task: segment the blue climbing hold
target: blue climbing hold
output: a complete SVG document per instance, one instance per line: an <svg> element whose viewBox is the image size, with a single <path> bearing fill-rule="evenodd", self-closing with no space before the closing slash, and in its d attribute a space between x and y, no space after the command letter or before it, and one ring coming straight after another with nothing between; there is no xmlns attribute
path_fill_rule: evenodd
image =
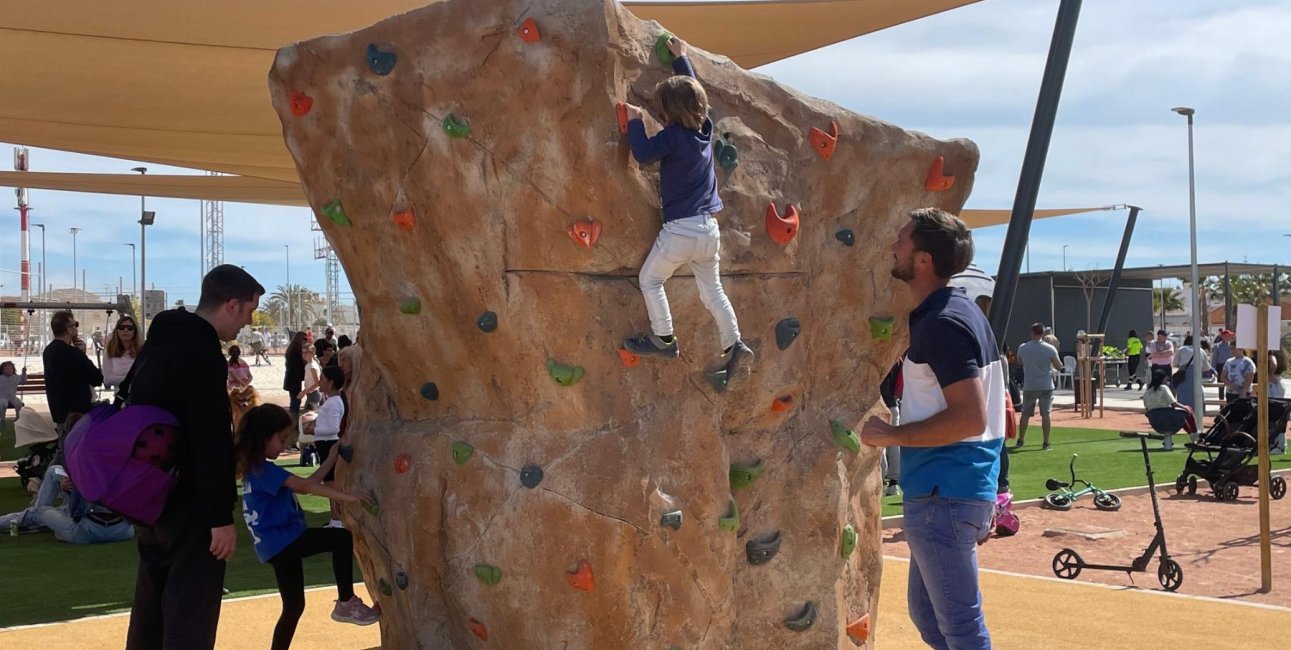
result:
<svg viewBox="0 0 1291 650"><path fill-rule="evenodd" d="M352 462L354 454L354 450L352 445L338 445L338 454L346 463Z"/></svg>
<svg viewBox="0 0 1291 650"><path fill-rule="evenodd" d="M420 395L424 398L431 401L439 400L439 390L437 386L434 382L427 382L420 388Z"/></svg>
<svg viewBox="0 0 1291 650"><path fill-rule="evenodd" d="M521 470L520 478L522 485L531 489L536 487L543 480L544 476L543 470L539 467L535 465L527 465Z"/></svg>
<svg viewBox="0 0 1291 650"><path fill-rule="evenodd" d="M854 232L850 229L843 229L835 232L835 238L847 246L850 247L854 246L855 242L855 237Z"/></svg>
<svg viewBox="0 0 1291 650"><path fill-rule="evenodd" d="M486 311L477 318L477 327L485 333L490 333L496 330L498 323L496 312Z"/></svg>
<svg viewBox="0 0 1291 650"><path fill-rule="evenodd" d="M724 134L722 138L715 140L713 145L714 151L714 157L720 167L728 173L738 166L738 149L729 139L731 134Z"/></svg>
<svg viewBox="0 0 1291 650"><path fill-rule="evenodd" d="M777 347L781 350L785 350L794 342L799 335L801 330L801 325L797 318L789 317L778 322L775 328L775 332Z"/></svg>
<svg viewBox="0 0 1291 650"><path fill-rule="evenodd" d="M366 52L366 60L369 67L372 72L378 75L385 76L391 72L397 61L397 54L392 51L383 51L374 44L368 44Z"/></svg>
<svg viewBox="0 0 1291 650"><path fill-rule="evenodd" d="M402 590L406 590L409 583L408 577L405 572L399 571L401 572L397 572L395 577L396 585Z"/></svg>

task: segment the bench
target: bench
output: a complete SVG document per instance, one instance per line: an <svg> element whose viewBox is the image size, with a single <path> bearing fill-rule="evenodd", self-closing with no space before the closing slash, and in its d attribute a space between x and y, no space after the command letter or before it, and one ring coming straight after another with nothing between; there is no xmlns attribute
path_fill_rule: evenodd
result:
<svg viewBox="0 0 1291 650"><path fill-rule="evenodd" d="M20 384L17 389L17 395L23 395L29 393L35 393L43 395L45 391L45 375L42 373L31 373L26 376L26 380Z"/></svg>

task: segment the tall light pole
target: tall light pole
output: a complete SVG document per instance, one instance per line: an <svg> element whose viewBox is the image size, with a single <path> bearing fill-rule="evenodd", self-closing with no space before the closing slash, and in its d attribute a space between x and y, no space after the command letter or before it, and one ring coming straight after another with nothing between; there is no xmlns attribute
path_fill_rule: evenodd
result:
<svg viewBox="0 0 1291 650"><path fill-rule="evenodd" d="M136 256L137 250L135 243L126 243L122 244L132 248L132 282L131 289L132 287L131 295L133 299L137 286L137 279L136 270L137 260Z"/></svg>
<svg viewBox="0 0 1291 650"><path fill-rule="evenodd" d="M1201 383L1201 355L1198 351L1201 333L1200 316L1202 310L1199 293L1199 278L1197 252L1194 149L1193 126L1195 110L1189 107L1176 107L1171 110L1187 118L1188 144L1189 192L1191 267L1191 294L1192 302L1191 327L1194 338L1194 352L1192 361L1194 410L1199 420L1204 417L1205 411L1204 393Z"/></svg>
<svg viewBox="0 0 1291 650"><path fill-rule="evenodd" d="M145 196L141 195L141 217L139 221L141 226L139 247L140 257L140 286L139 284L141 313L139 316L137 336L141 338L146 334L146 310L143 306L144 300L143 294L146 289L146 227L151 221L145 222L146 207ZM145 176L148 168L140 166L131 169Z"/></svg>
<svg viewBox="0 0 1291 650"><path fill-rule="evenodd" d="M77 269L77 236L81 229L77 227L68 228L73 238L73 269L72 284L73 288L76 288Z"/></svg>
<svg viewBox="0 0 1291 650"><path fill-rule="evenodd" d="M1069 245L1065 243L1062 247L1062 269L1064 272L1068 270L1067 263L1066 252Z"/></svg>
<svg viewBox="0 0 1291 650"><path fill-rule="evenodd" d="M41 244L42 248L41 253L42 251L40 282L40 293L42 296L42 301L46 291L46 280L47 268L45 256L45 240L46 224L31 224L32 226L40 228L42 232L42 240Z"/></svg>
<svg viewBox="0 0 1291 650"><path fill-rule="evenodd" d="M294 315L292 308L292 290L290 280L290 249L289 244L283 244L286 250L286 284L285 291L287 299L287 328L289 332L293 332L291 322Z"/></svg>

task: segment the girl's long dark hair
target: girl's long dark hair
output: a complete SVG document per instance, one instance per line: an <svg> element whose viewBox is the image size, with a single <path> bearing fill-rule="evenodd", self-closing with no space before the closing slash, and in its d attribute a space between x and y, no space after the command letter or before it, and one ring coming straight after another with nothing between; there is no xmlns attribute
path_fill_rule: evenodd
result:
<svg viewBox="0 0 1291 650"><path fill-rule="evenodd" d="M248 410L239 422L235 435L235 449L236 473L239 478L245 478L247 472L256 467L265 459L264 453L269 438L292 426L292 418L284 408L275 404L264 404Z"/></svg>
<svg viewBox="0 0 1291 650"><path fill-rule="evenodd" d="M298 358L300 357L302 348L305 344L305 332L297 332L292 338L286 351L285 356L287 359Z"/></svg>
<svg viewBox="0 0 1291 650"><path fill-rule="evenodd" d="M1153 370L1151 380L1146 390L1152 390L1166 384L1170 377L1169 372L1162 368L1157 368Z"/></svg>
<svg viewBox="0 0 1291 650"><path fill-rule="evenodd" d="M239 362L241 352L239 346L235 344L230 346L228 349L228 365L231 367L236 367L240 365Z"/></svg>

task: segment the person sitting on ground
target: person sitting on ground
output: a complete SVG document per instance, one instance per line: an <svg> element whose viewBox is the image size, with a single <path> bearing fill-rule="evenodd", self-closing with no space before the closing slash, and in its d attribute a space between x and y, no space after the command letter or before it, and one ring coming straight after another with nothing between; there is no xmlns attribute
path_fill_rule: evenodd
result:
<svg viewBox="0 0 1291 650"><path fill-rule="evenodd" d="M1050 443L1052 402L1055 388L1052 370L1063 370L1057 350L1043 340L1044 330L1042 323L1036 323L1031 326L1032 340L1020 346L1017 355L1024 370L1023 401L1015 449L1023 446L1029 420L1034 414L1038 402L1042 421L1043 450L1047 451L1053 449Z"/></svg>
<svg viewBox="0 0 1291 650"><path fill-rule="evenodd" d="M105 387L117 388L124 380L139 354L142 344L137 331L137 325L133 317L124 314L118 321L106 346L106 356L103 361L102 368Z"/></svg>
<svg viewBox="0 0 1291 650"><path fill-rule="evenodd" d="M1227 403L1231 403L1239 399L1250 396L1253 379L1257 369L1253 361L1246 356L1246 351L1239 347L1232 348L1233 356L1226 362L1221 374L1220 381L1225 384L1226 393L1225 397Z"/></svg>
<svg viewBox="0 0 1291 650"><path fill-rule="evenodd" d="M1196 422L1192 407L1179 403L1169 386L1170 373L1162 368L1156 368L1142 399L1149 420L1153 419L1153 411L1163 409L1173 411L1180 411L1186 415L1182 421L1182 429L1191 437L1195 437L1197 430ZM1172 441L1173 432L1169 433L1162 431L1165 436L1164 447L1167 451L1173 448Z"/></svg>
<svg viewBox="0 0 1291 650"><path fill-rule="evenodd" d="M9 529L14 521L22 530L50 529L58 540L74 544L94 544L127 541L134 537L134 527L121 516L102 506L90 503L80 496L61 465L50 465L31 506L21 511L0 516L0 529ZM58 507L54 505L61 492L64 504Z"/></svg>
<svg viewBox="0 0 1291 650"><path fill-rule="evenodd" d="M11 361L0 362L0 423L3 422L7 409L11 407L15 410L15 422L25 404L25 403L17 397L18 387L27 380L26 367L24 367L21 374L17 373L15 364Z"/></svg>
<svg viewBox="0 0 1291 650"><path fill-rule="evenodd" d="M276 650L289 648L299 620L305 608L303 558L330 552L338 597L331 615L333 620L367 626L378 621L379 613L368 606L353 592L353 537L345 528L309 528L296 494L313 494L349 504L361 503L360 497L322 484L322 478L336 465L338 454L335 447L309 479L298 477L273 462L282 452L293 425L291 415L279 405L267 404L251 409L238 427L235 445L238 475L242 480L243 516L253 539L255 552L259 560L272 566L282 601L282 611L275 627L271 647Z"/></svg>
<svg viewBox="0 0 1291 650"><path fill-rule="evenodd" d="M227 390L240 389L250 385L252 380L252 374L247 363L240 358L241 352L240 347L235 344L228 347L227 374Z"/></svg>

